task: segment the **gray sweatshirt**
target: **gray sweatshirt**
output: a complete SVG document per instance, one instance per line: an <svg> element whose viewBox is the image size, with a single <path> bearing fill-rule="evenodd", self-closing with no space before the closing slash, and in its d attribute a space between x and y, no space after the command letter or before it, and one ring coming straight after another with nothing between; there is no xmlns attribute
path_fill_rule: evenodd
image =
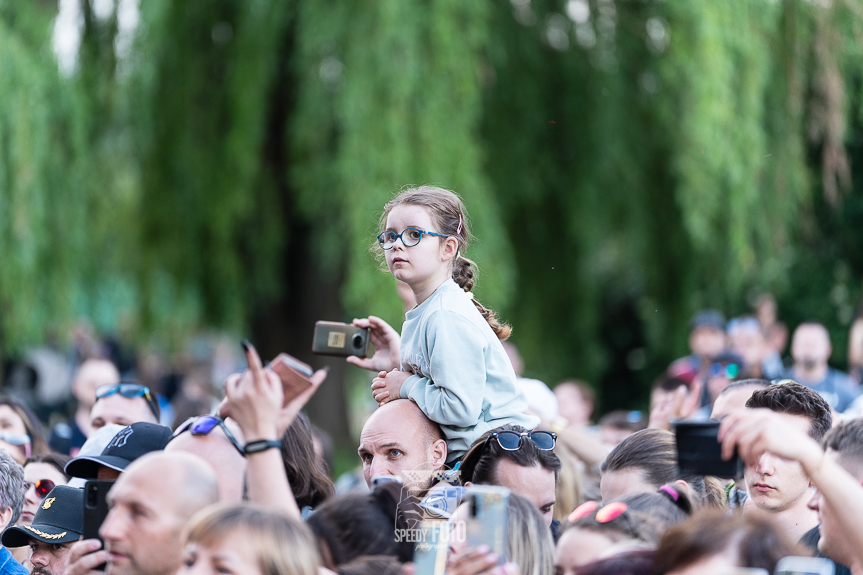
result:
<svg viewBox="0 0 863 575"><path fill-rule="evenodd" d="M402 329L401 350L401 370L414 373L401 387L400 397L413 400L428 418L440 424L447 442L449 462L461 457L472 443L485 432L505 424L516 424L532 430L539 424L538 418L526 414L527 402L516 386L516 377L508 357L499 339L474 305L471 296L450 279L440 286L426 301L408 312Z"/></svg>

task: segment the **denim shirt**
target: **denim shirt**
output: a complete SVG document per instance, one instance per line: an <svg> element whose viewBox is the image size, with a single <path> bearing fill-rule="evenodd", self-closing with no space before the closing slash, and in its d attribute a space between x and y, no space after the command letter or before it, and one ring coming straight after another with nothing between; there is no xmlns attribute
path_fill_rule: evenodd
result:
<svg viewBox="0 0 863 575"><path fill-rule="evenodd" d="M29 571L22 566L18 561L14 559L9 551L4 547L0 546L0 575L29 575Z"/></svg>

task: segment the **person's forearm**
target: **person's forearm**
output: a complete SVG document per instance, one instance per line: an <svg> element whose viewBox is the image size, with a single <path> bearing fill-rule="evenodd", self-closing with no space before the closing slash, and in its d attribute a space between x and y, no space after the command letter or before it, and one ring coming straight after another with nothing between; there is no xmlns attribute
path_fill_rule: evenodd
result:
<svg viewBox="0 0 863 575"><path fill-rule="evenodd" d="M608 446L582 426L569 426L561 431L558 438L582 461L590 467L601 464L606 458L611 450Z"/></svg>
<svg viewBox="0 0 863 575"><path fill-rule="evenodd" d="M292 492L285 470L280 450L273 448L264 451L248 455L247 459L248 463L246 478L248 501L270 508L282 510L295 519L301 520L301 514Z"/></svg>
<svg viewBox="0 0 863 575"><path fill-rule="evenodd" d="M853 549L859 561L863 563L863 487L860 482L834 461L822 455L820 461L813 457L804 462L804 468L817 488L822 497L823 504L829 506L841 529L849 539L849 549Z"/></svg>

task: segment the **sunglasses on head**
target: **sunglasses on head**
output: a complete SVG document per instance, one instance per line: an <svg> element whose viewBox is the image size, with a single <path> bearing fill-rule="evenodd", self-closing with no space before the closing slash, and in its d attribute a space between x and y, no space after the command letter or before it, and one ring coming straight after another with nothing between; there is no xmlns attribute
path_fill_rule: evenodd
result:
<svg viewBox="0 0 863 575"><path fill-rule="evenodd" d="M213 431L216 427L220 427L233 446L245 457L245 451L228 427L223 419L212 415L204 415L189 418L176 429L173 434L172 439L187 431L188 431L194 436L207 435Z"/></svg>
<svg viewBox="0 0 863 575"><path fill-rule="evenodd" d="M480 451L484 450L486 444L493 438L497 441L498 445L503 449L509 451L515 451L522 447L524 438L530 439L538 449L546 451L554 448L556 443L557 433L546 431L514 432L516 431L500 431L491 433L486 439Z"/></svg>
<svg viewBox="0 0 863 575"><path fill-rule="evenodd" d="M41 479L34 482L26 482L25 491L32 487L33 487L37 496L41 498L45 498L54 488L55 484L52 480L46 479Z"/></svg>
<svg viewBox="0 0 863 575"><path fill-rule="evenodd" d="M106 397L117 394L126 398L131 398L144 397L154 415L159 420L159 413L157 404L154 396L148 387L135 383L121 382L117 384L109 384L101 386L96 389L95 396L97 400Z"/></svg>

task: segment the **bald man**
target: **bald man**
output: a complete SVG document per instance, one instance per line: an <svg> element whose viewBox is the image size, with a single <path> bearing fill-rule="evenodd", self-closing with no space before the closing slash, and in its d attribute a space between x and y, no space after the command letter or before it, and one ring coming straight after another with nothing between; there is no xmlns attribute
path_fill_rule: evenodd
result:
<svg viewBox="0 0 863 575"><path fill-rule="evenodd" d="M165 449L165 453L182 452L191 453L203 458L216 474L219 491L219 501L224 502L241 502L243 498L245 473L247 468L247 460L233 445L220 426L216 426L210 433L199 435L194 435L188 431L184 432L172 439ZM241 445L245 443L240 428L229 418L226 422L234 436Z"/></svg>
<svg viewBox="0 0 863 575"><path fill-rule="evenodd" d="M415 403L406 399L399 399L385 404L374 411L363 426L358 453L362 461L364 478L369 486L373 477L377 475L397 475L402 477L406 486L412 491L422 492L429 488L435 473L443 470L447 455L447 447L439 427L425 416Z"/></svg>
<svg viewBox="0 0 863 575"><path fill-rule="evenodd" d="M106 550L93 552L100 548L98 540L86 540L73 545L67 575L102 575L102 572L92 571L93 567L108 561L110 575L173 575L180 568L182 558L181 535L184 525L198 511L218 501L218 487L215 474L205 461L193 454L156 452L141 457L131 464L112 487L107 496L110 510L99 532L105 543Z"/></svg>
<svg viewBox="0 0 863 575"><path fill-rule="evenodd" d="M95 392L98 387L119 382L120 374L117 368L111 361L103 359L90 359L83 362L77 371L72 383L72 392L77 402L77 408L73 417L69 422L57 424L53 429L49 444L52 450L75 456L92 432L90 413L92 408L96 401Z"/></svg>
<svg viewBox="0 0 863 575"><path fill-rule="evenodd" d="M785 376L820 393L835 412L844 412L859 394L858 386L848 375L829 367L828 360L833 352L828 331L823 325L816 323L803 323L795 330L792 341L791 354L794 361L793 367Z"/></svg>

